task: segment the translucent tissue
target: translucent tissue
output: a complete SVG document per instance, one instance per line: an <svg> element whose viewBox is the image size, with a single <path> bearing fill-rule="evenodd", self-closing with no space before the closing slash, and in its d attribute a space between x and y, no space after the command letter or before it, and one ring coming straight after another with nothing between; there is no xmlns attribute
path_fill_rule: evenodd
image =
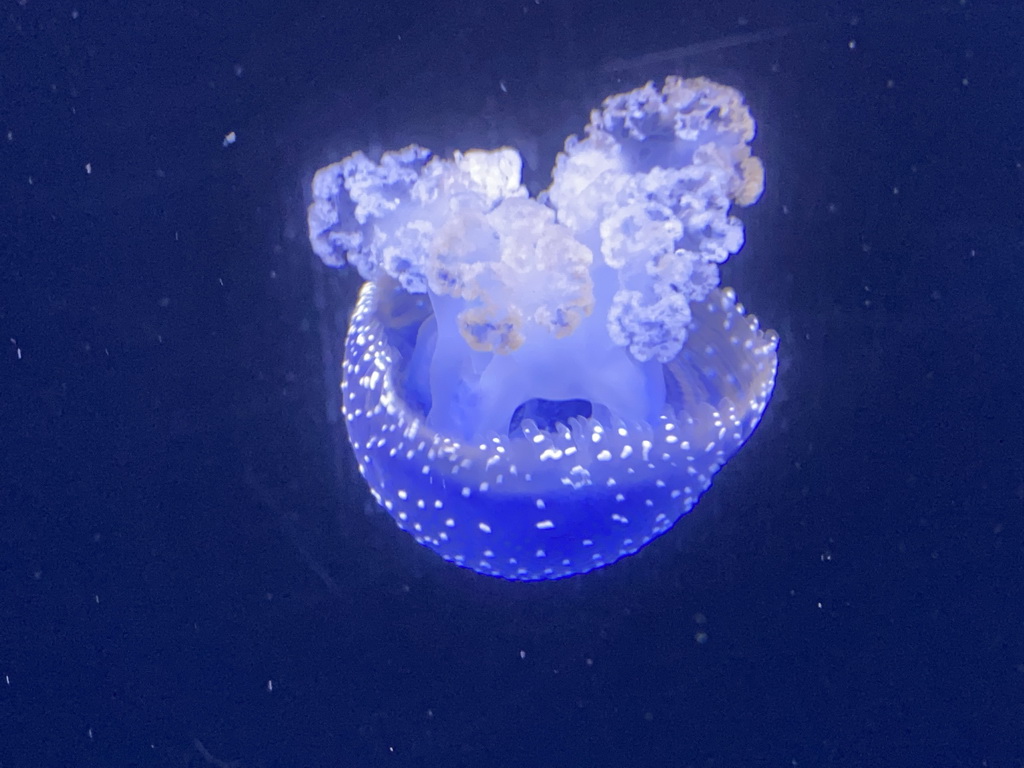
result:
<svg viewBox="0 0 1024 768"><path fill-rule="evenodd" d="M590 571L639 550L692 508L717 472L753 432L771 395L777 364L777 337L744 312L731 290L719 288L719 265L743 247L743 224L729 210L756 202L764 187L763 165L749 150L756 124L738 91L707 80L669 77L660 89L650 85L607 98L593 113L582 138L570 136L555 163L552 185L534 200L521 184L521 156L512 148L466 151L446 160L417 145L385 154L375 163L360 151L315 173L308 223L312 248L328 266L353 265L365 280L345 342L343 406L350 442L372 493L405 531L452 563L511 580L553 579Z"/></svg>

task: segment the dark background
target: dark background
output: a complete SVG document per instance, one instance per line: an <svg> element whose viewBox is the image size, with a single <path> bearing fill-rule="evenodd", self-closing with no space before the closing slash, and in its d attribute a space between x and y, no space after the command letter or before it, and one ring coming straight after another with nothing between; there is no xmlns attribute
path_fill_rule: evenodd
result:
<svg viewBox="0 0 1024 768"><path fill-rule="evenodd" d="M478 2L49 2L21 0L0 5L0 605L0 766L377 766L566 768L580 766L1024 766L1024 9L1020 3L640 2L529 0ZM748 308L781 334L779 387L759 429L692 514L638 555L586 576L553 583L510 585L447 565L411 541L371 504L335 423L336 358L355 281L318 264L305 239L304 209L313 170L358 148L387 149L416 139L439 151L511 143L523 148L530 186L542 188L558 145L603 97L673 73L709 76L742 89L756 115L769 186L760 204L743 212L748 244L724 272ZM659 64L616 69L608 62L684 47Z"/></svg>

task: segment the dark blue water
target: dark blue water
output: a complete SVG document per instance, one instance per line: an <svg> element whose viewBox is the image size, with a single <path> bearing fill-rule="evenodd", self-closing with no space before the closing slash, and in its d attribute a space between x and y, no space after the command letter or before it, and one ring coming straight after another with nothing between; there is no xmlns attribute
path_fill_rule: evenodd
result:
<svg viewBox="0 0 1024 768"><path fill-rule="evenodd" d="M633 4L536 0L489 3L106 3L88 8L26 0L0 8L0 575L0 767L43 766L628 766L1018 766L1024 763L1024 301L1024 68L1021 3L769 3ZM722 275L781 341L778 389L761 425L694 511L660 540L612 567L558 583L509 584L451 567L400 533L365 491L336 416L341 339L358 281L323 268L308 247L303 213L313 170L356 149L382 150L416 140L439 151L511 143L523 150L529 186L542 189L559 143L602 97L668 74L705 75L743 90L760 125L755 147L768 169L764 199L743 213L748 244Z"/></svg>

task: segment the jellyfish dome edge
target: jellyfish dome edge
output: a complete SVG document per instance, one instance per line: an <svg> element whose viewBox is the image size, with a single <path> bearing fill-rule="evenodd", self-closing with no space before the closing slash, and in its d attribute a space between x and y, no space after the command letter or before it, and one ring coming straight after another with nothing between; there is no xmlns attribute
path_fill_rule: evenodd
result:
<svg viewBox="0 0 1024 768"><path fill-rule="evenodd" d="M345 340L342 405L350 443L371 493L405 531L452 563L489 575L519 581L555 579L588 572L640 550L695 506L716 473L750 437L770 399L775 380L778 338L744 310L731 290L719 287L718 265L743 247L743 227L730 208L755 202L763 189L764 169L750 150L756 124L737 90L702 79L672 78L605 99L581 136L567 139L546 191L531 199L520 181L521 159L514 149L472 150L444 159L417 145L385 154L376 163L359 152L316 172L308 218L311 244L326 265L353 265L365 280Z"/></svg>

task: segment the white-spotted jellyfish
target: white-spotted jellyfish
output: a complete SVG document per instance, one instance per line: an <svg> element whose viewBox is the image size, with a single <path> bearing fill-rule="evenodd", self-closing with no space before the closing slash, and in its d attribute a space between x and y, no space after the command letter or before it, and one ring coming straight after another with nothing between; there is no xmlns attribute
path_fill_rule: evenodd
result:
<svg viewBox="0 0 1024 768"><path fill-rule="evenodd" d="M756 202L764 186L763 165L750 151L756 125L739 92L705 79L670 79L609 97L592 114L582 137L567 138L546 190L532 199L521 182L521 158L514 149L470 150L444 159L417 145L385 154L376 162L359 152L316 172L307 220L313 249L328 266L353 265L365 280L345 340L342 407L352 449L373 496L414 539L456 564L510 580L557 579L605 566L644 547L695 506L715 475L754 431L773 391L778 341L719 284L719 265L742 248L745 231L729 210Z"/></svg>

